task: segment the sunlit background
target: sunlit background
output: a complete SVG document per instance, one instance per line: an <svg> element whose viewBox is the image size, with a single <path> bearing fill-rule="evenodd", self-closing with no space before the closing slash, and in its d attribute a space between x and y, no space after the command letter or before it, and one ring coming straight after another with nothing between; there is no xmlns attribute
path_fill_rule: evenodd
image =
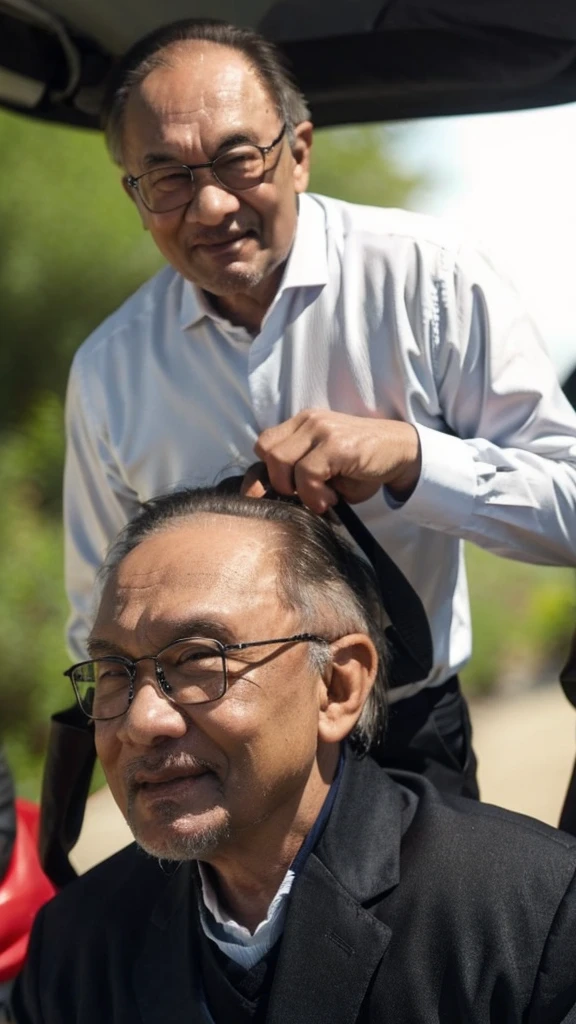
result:
<svg viewBox="0 0 576 1024"><path fill-rule="evenodd" d="M61 573L60 487L63 450L62 403L70 358L85 336L159 265L160 260L137 220L97 135L32 122L3 112L0 116L0 494L0 544L3 552L0 580L0 722L20 793L36 797L49 712L71 702L67 682L61 674L68 661L62 638L66 612ZM314 154L313 189L358 202L405 206L446 217L484 245L525 296L562 377L576 364L576 329L573 305L576 290L573 242L576 225L576 110L575 106L525 113L437 120L388 128L376 126L319 132ZM470 549L469 557L475 633L474 658L463 679L470 695L506 702L513 693L555 679L575 617L573 574L567 570L516 565Z"/></svg>

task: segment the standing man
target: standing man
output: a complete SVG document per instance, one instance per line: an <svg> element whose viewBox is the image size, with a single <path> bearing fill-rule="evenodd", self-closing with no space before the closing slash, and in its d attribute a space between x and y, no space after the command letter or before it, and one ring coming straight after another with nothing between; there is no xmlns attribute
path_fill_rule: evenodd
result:
<svg viewBox="0 0 576 1024"><path fill-rule="evenodd" d="M312 133L307 104L285 70L274 47L250 31L207 21L187 21L163 28L142 41L120 62L104 118L110 150L123 172L123 185L168 265L90 336L74 359L68 395L68 450L65 490L67 580L71 604L70 647L80 659L85 655L94 577L105 550L142 501L178 485L207 485L262 458L277 492L298 494L314 511L323 511L339 494L356 503L366 525L398 563L422 599L431 624L436 659L429 677L395 689L385 754L389 763L429 772L440 785L473 794L476 790L467 716L456 677L471 653L471 635L462 542L466 538L502 555L542 563L576 565L576 418L559 391L553 368L514 292L484 259L431 219L407 213L356 206L307 194Z"/></svg>

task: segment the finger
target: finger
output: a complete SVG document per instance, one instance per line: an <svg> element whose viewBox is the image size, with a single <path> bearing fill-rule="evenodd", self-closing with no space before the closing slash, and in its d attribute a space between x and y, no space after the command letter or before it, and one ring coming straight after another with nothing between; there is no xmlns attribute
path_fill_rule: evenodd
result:
<svg viewBox="0 0 576 1024"><path fill-rule="evenodd" d="M303 503L313 511L321 514L334 505L338 499L338 495L332 484L332 471L331 466L323 445L319 446L311 450L305 457L298 461L294 469L294 480L296 492Z"/></svg>
<svg viewBox="0 0 576 1024"><path fill-rule="evenodd" d="M309 424L304 420L296 430L291 432L284 439L269 450L264 452L262 457L267 469L271 485L279 494L292 495L295 491L294 467L310 450L314 443L314 438Z"/></svg>
<svg viewBox="0 0 576 1024"><path fill-rule="evenodd" d="M273 427L268 428L261 432L254 446L255 454L261 459L266 461L266 456L298 430L305 421L308 415L308 410L304 410L277 425Z"/></svg>
<svg viewBox="0 0 576 1024"><path fill-rule="evenodd" d="M264 496L269 485L268 473L264 463L258 462L253 465L247 470L241 484L240 495L255 498L260 498Z"/></svg>

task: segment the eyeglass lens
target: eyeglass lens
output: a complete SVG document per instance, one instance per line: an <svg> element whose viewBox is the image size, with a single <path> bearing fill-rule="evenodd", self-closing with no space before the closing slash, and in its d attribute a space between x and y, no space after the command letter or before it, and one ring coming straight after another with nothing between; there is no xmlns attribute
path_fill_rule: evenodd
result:
<svg viewBox="0 0 576 1024"><path fill-rule="evenodd" d="M169 646L157 657L156 662L160 671L162 690L177 703L185 705L216 701L225 692L225 665L223 652L217 641L201 640L185 640ZM129 663L108 657L77 665L72 674L72 679L81 707L88 716L97 720L111 719L123 714L128 710L133 690L133 674Z"/></svg>
<svg viewBox="0 0 576 1024"><path fill-rule="evenodd" d="M140 177L138 184L139 191L144 202L152 212L165 212L187 204L192 200L196 188L192 171L183 166L172 166L153 170ZM265 172L265 160L258 148L250 145L242 145L225 152L212 163L212 173L223 186L232 191L243 191L254 187L261 182Z"/></svg>

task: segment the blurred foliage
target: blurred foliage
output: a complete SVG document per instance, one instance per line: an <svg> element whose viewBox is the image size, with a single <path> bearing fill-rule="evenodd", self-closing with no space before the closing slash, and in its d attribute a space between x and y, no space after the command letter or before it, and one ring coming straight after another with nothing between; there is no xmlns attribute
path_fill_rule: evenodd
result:
<svg viewBox="0 0 576 1024"><path fill-rule="evenodd" d="M49 714L71 702L70 682L61 675L69 661L63 639L67 611L62 581L61 481L63 453L63 398L71 355L89 332L161 264L161 259L141 227L136 211L121 189L118 169L112 166L98 135L31 121L0 112L0 221L4 243L0 252L0 486L3 499L0 508L0 544L2 555L0 582L0 724L21 793L36 797ZM349 199L392 205L407 205L421 181L404 173L395 154L398 129L362 128L319 133L314 152L315 168L313 188Z"/></svg>
<svg viewBox="0 0 576 1024"><path fill-rule="evenodd" d="M469 696L482 696L502 690L520 689L557 678L559 670L567 655L570 635L576 624L576 581L572 571L562 568L531 565L507 561L468 544L466 551L473 625L473 656L461 675L464 689Z"/></svg>
<svg viewBox="0 0 576 1024"><path fill-rule="evenodd" d="M0 691L0 720L7 743L9 759L24 795L37 795L32 785L38 776L45 742L45 725L51 712L70 703L70 684L61 674L67 662L63 636L66 608L62 585L62 549L60 520L52 506L53 482L61 473L63 442L61 402L53 395L47 392L39 398L26 423L6 436L0 446L0 549L2 553L2 571L0 575L0 664L2 668Z"/></svg>
<svg viewBox="0 0 576 1024"><path fill-rule="evenodd" d="M384 131L379 125L320 130L316 132L312 153L311 191L336 197L343 200L368 205L385 205L391 207L408 207L429 184L421 176L403 171L398 173L399 146L406 132L406 128L395 126ZM384 141L387 159L380 158L379 153L383 151Z"/></svg>
<svg viewBox="0 0 576 1024"><path fill-rule="evenodd" d="M119 170L111 165L99 135L35 122L6 113L0 113L0 220L3 242L0 253L0 426L21 422L38 393L48 390L62 396L71 356L84 337L133 290L160 265L161 260L147 234L142 229L135 209L121 188Z"/></svg>

